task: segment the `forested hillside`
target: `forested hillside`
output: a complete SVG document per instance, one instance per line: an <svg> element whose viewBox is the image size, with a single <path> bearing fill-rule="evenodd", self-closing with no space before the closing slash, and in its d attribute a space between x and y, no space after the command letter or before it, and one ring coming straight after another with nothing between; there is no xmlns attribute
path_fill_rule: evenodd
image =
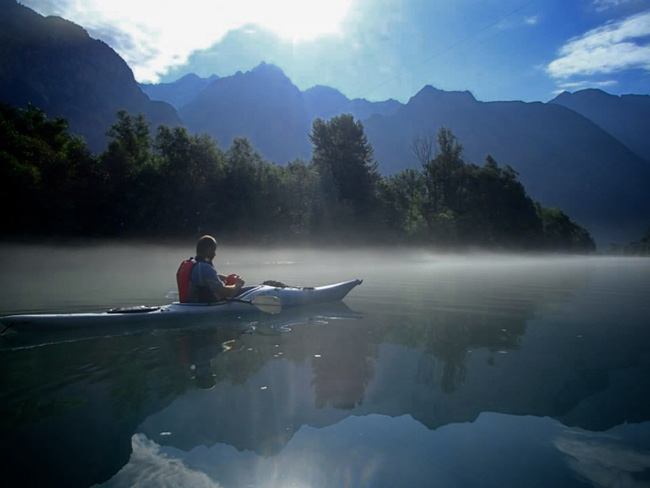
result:
<svg viewBox="0 0 650 488"><path fill-rule="evenodd" d="M449 128L463 142L465 157L474 162L481 162L490 154L495 160L515 168L530 197L546 206L558 206L588 227L600 243L625 242L639 235L650 221L650 193L646 190L650 179L650 165L626 145L588 118L557 103L483 102L476 100L470 92L444 91L427 85L403 105L395 101L375 102L348 99L337 90L320 86L301 92L279 68L265 63L250 71L216 79L178 112L191 133L208 133L221 144L229 146L236 137L247 137L264 158L282 165L298 157L307 160L310 156L309 133L315 118L328 119L348 112L362 121L381 174L387 177L407 168L419 168L420 164L412 155L411 144L414 138L435 134L442 127ZM641 109L644 97L626 97L628 108ZM647 124L638 123L633 136L648 133ZM630 124L626 123L621 130L628 131ZM179 80L177 89L184 84Z"/></svg>
<svg viewBox="0 0 650 488"><path fill-rule="evenodd" d="M153 135L146 117L120 111L108 134L110 142L106 151L97 156L91 154L82 138L68 134L65 119L49 120L43 111L33 106L20 111L4 104L0 109L0 128L5 136L0 147L0 203L11 210L2 229L3 237L85 236L192 237L208 232L246 243L368 243L534 250L592 251L595 245L589 234L560 210L543 208L527 196L513 169L488 158L483 167L464 161L461 144L449 130L442 128L436 139L420 140L413 146L422 168L405 170L389 177L380 176L362 124L349 115L314 121L310 138L313 145L311 161L296 160L282 167L263 160L246 138L238 138L224 151L211 137L191 135L185 128L160 126Z"/></svg>

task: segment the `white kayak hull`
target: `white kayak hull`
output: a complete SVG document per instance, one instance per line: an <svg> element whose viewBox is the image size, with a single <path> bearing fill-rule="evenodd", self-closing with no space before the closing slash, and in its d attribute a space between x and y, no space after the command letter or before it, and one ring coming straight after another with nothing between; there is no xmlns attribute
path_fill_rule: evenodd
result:
<svg viewBox="0 0 650 488"><path fill-rule="evenodd" d="M3 327L18 330L37 330L43 328L50 330L54 328L72 328L81 326L110 325L137 323L148 321L165 321L227 313L240 313L258 311L256 307L249 302L258 297L277 297L282 309L342 300L352 289L362 283L362 280L351 280L345 282L317 287L277 287L266 285L259 285L246 290L234 299L211 304L195 304L174 302L166 305L150 307L133 307L94 313L38 314L11 315L0 318Z"/></svg>
<svg viewBox="0 0 650 488"><path fill-rule="evenodd" d="M78 323L75 327L69 326L22 324L10 329L0 337L0 351L44 346L105 338L114 338L151 331L159 332L179 329L195 331L214 327L244 331L257 330L266 335L285 332L301 325L318 324L325 324L335 320L357 320L363 318L363 314L348 307L344 301L337 301L284 309L280 314L254 313L218 314L198 314L182 316L176 316L174 320L169 320L170 315L158 315L158 321L155 316L136 322L125 322L121 323L103 322Z"/></svg>

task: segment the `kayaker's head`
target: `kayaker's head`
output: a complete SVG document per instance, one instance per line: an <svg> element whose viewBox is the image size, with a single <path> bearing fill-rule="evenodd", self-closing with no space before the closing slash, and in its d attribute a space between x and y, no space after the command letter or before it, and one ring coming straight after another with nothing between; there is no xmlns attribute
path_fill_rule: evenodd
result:
<svg viewBox="0 0 650 488"><path fill-rule="evenodd" d="M211 262L215 256L217 247L217 242L215 238L209 235L203 235L198 241L196 247L196 256L197 260L201 260Z"/></svg>

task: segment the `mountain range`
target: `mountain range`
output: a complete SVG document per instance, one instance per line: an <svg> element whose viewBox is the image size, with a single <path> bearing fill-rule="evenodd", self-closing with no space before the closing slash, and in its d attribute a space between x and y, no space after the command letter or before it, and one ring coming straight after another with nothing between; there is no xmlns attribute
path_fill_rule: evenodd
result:
<svg viewBox="0 0 650 488"><path fill-rule="evenodd" d="M223 146L228 146L234 137L246 135L265 158L282 165L297 157L309 160L311 148L308 137L314 117L327 118L343 113L349 113L362 120L381 172L386 175L420 165L411 149L414 138L434 136L440 127L450 128L464 147L466 161L479 164L490 154L502 165L509 165L515 169L530 195L544 206L558 206L591 232L601 244L610 241L622 242L639 236L650 223L650 153L647 149L650 131L644 121L650 119L650 97L637 95L617 97L598 90L585 90L572 94L564 93L547 103L501 102L479 102L468 92L449 92L426 86L405 104L392 100L381 102L350 100L333 88L318 86L302 92L277 67L263 63L251 71L213 80L202 89L192 93L193 101L179 108L179 115L190 131L210 134Z"/></svg>
<svg viewBox="0 0 650 488"><path fill-rule="evenodd" d="M172 83L138 85L128 65L106 43L90 38L84 29L59 17L43 17L13 0L0 0L0 101L20 108L30 103L45 110L49 117L60 116L67 118L71 132L84 136L95 153L106 149L106 131L115 122L117 109L145 114L151 124L184 125L193 133L206 133L214 137L222 148L227 148L235 137L247 137L264 158L281 165L296 158L309 159L312 151L309 136L313 120L348 113L362 121L381 173L388 176L408 167L420 167L411 149L414 138L434 136L440 127L450 128L463 146L466 161L480 165L489 153L499 164L514 167L531 198L547 206L557 206L592 233L600 245L637 239L650 224L650 127L650 95L613 96L597 89L561 94L549 102L478 102L470 92L443 91L426 85L405 104L394 100L375 102L359 99L351 100L335 89L319 85L302 92L278 67L263 63L251 71L226 77L188 75Z"/></svg>

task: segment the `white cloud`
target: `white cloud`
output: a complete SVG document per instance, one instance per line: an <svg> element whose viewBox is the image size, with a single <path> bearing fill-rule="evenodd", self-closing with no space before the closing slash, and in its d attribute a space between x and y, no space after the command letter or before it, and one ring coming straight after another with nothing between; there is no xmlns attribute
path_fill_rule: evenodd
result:
<svg viewBox="0 0 650 488"><path fill-rule="evenodd" d="M578 81L575 81L558 83L558 89L552 92L554 95L558 95L565 91L569 91L571 92L589 88L597 88L601 89L610 88L618 84L617 80L594 81L588 80L582 80Z"/></svg>
<svg viewBox="0 0 650 488"><path fill-rule="evenodd" d="M617 445L602 438L587 436L581 438L560 437L554 441L556 448L567 456L568 465L582 478L588 480L595 486L605 488L623 486L631 488L641 488L647 486L645 482L637 479L634 475L650 469L650 454L623 446Z"/></svg>
<svg viewBox="0 0 650 488"><path fill-rule="evenodd" d="M547 73L554 78L563 79L578 75L582 76L600 74L608 74L629 69L637 68L650 71L650 47L644 37L650 36L650 11L646 11L617 22L608 23L600 27L590 30L582 36L569 40L559 51L560 57L549 64L546 69Z"/></svg>
<svg viewBox="0 0 650 488"><path fill-rule="evenodd" d="M527 25L537 25L539 22L540 21L539 16L535 15L527 17L524 19L524 23Z"/></svg>
<svg viewBox="0 0 650 488"><path fill-rule="evenodd" d="M336 33L353 0L273 0L239 0L235 2L220 0L185 0L181 2L161 2L157 0L65 0L58 2L48 2L41 0L21 0L24 4L44 15L59 15L84 27L91 36L105 41L114 48L133 70L138 81L156 81L173 66L184 64L194 51L208 48L222 39L229 31L255 24L268 29L283 37L294 41L313 38L325 34Z"/></svg>
<svg viewBox="0 0 650 488"><path fill-rule="evenodd" d="M531 15L527 16L514 16L503 19L495 26L501 30L505 30L514 29L522 27L526 27L535 26L539 24L542 20L540 15Z"/></svg>
<svg viewBox="0 0 650 488"><path fill-rule="evenodd" d="M188 468L181 459L171 457L164 453L160 446L153 441L148 439L144 434L136 434L131 438L132 452L129 462L109 480L95 487L109 488L126 486L135 487L168 486L187 486L199 488L221 488L221 486L210 478L205 473Z"/></svg>
<svg viewBox="0 0 650 488"><path fill-rule="evenodd" d="M579 90L587 88L606 88L614 86L618 84L617 80L594 81L586 80L579 80L581 81L576 81L559 83L558 85L560 89L558 92L564 91Z"/></svg>
<svg viewBox="0 0 650 488"><path fill-rule="evenodd" d="M635 0L593 0L593 4L596 10L597 11L601 12L609 9Z"/></svg>

